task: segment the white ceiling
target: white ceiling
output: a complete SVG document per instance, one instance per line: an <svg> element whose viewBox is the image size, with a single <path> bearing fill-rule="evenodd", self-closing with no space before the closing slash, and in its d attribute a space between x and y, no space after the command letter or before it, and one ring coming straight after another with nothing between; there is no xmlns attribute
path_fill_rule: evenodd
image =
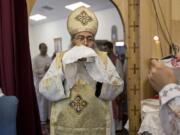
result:
<svg viewBox="0 0 180 135"><path fill-rule="evenodd" d="M93 11L97 11L106 9L110 8L114 8L114 6L111 0L37 0L37 1L34 7L31 14L33 15L38 13L43 15L47 16L47 19L37 22L30 20L30 24L33 25L35 25L49 22L61 19L65 19L71 11L65 8L65 6L79 1L84 2L92 6L90 7ZM47 6L53 9L51 10L49 10L44 8L42 8L46 6Z"/></svg>

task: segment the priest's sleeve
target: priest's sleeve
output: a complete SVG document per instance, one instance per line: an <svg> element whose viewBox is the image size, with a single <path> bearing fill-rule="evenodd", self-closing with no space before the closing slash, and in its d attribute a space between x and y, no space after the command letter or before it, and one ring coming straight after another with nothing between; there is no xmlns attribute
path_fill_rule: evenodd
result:
<svg viewBox="0 0 180 135"><path fill-rule="evenodd" d="M168 84L161 90L159 94L160 98L160 106L161 104L160 111L160 115L161 125L164 130L165 134L169 135L172 134L172 135L179 134L180 132L180 86L176 84Z"/></svg>
<svg viewBox="0 0 180 135"><path fill-rule="evenodd" d="M115 67L109 58L107 58L107 60L106 64L102 64L104 65L104 71L107 76L108 80L109 81L103 82L102 83L101 89L99 93L99 98L101 99L108 100L112 100L116 98L120 93L122 93L124 85L124 81L122 79L119 75Z"/></svg>
<svg viewBox="0 0 180 135"><path fill-rule="evenodd" d="M56 101L61 100L65 98L69 97L69 92L66 92L63 85L64 77L62 63L61 61L62 57L63 54L59 53L55 55L57 56L56 57L52 63L49 69L41 81L39 87L39 92L45 97L49 100L52 101Z"/></svg>

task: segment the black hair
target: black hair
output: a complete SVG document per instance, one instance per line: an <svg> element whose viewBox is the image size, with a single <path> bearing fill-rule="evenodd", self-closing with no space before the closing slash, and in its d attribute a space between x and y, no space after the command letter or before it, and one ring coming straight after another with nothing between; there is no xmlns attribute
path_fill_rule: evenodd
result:
<svg viewBox="0 0 180 135"><path fill-rule="evenodd" d="M47 48L47 45L44 43L40 43L39 45L39 49L41 49L41 48L44 44Z"/></svg>
<svg viewBox="0 0 180 135"><path fill-rule="evenodd" d="M103 45L107 45L109 47L107 48L113 49L113 45L112 42L108 41L107 41L103 43Z"/></svg>

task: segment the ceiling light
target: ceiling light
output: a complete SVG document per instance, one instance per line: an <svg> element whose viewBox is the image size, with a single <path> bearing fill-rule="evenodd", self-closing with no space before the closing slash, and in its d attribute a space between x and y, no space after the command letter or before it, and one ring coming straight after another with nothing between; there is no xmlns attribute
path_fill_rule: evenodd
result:
<svg viewBox="0 0 180 135"><path fill-rule="evenodd" d="M80 6L84 6L88 8L91 6L83 2L78 2L73 4L71 4L64 7L66 8L73 11L74 10L77 8L82 7Z"/></svg>
<svg viewBox="0 0 180 135"><path fill-rule="evenodd" d="M47 17L40 14L37 14L33 15L29 17L31 20L38 21L46 19Z"/></svg>
<svg viewBox="0 0 180 135"><path fill-rule="evenodd" d="M124 42L122 41L117 41L119 42L115 42L115 46L124 46Z"/></svg>

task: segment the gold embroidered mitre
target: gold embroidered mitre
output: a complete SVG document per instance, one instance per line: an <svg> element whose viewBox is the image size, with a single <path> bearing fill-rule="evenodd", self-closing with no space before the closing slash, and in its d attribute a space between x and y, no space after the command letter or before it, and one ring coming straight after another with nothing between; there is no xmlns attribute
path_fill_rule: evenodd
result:
<svg viewBox="0 0 180 135"><path fill-rule="evenodd" d="M80 7L75 10L70 14L68 18L67 23L68 30L71 35L73 35L80 32L86 31L90 32L94 35L96 34L98 26L98 22L97 18L93 12L87 8L83 6L81 7Z"/></svg>

